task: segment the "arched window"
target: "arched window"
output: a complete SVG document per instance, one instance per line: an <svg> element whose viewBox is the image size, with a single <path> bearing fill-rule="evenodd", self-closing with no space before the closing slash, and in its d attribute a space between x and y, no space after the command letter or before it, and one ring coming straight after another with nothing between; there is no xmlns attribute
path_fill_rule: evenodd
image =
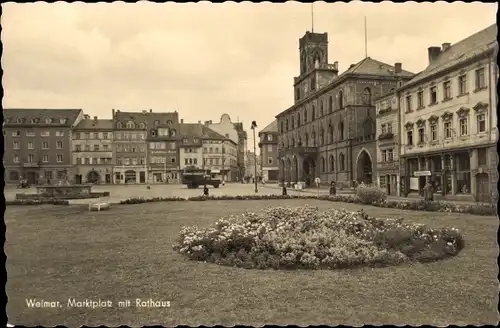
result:
<svg viewBox="0 0 500 328"><path fill-rule="evenodd" d="M119 129L123 128L122 127L122 123L121 122L117 122L116 124L116 128Z"/></svg>
<svg viewBox="0 0 500 328"><path fill-rule="evenodd" d="M344 123L341 121L339 124L339 139L340 141L344 140Z"/></svg>
<svg viewBox="0 0 500 328"><path fill-rule="evenodd" d="M306 108L304 111L304 123L307 123L308 119L308 115L307 110Z"/></svg>
<svg viewBox="0 0 500 328"><path fill-rule="evenodd" d="M333 157L333 155L330 155L329 159L330 165L330 170L332 173L335 169L334 155Z"/></svg>
<svg viewBox="0 0 500 328"><path fill-rule="evenodd" d="M145 125L142 121L139 125L140 129L145 129Z"/></svg>
<svg viewBox="0 0 500 328"><path fill-rule="evenodd" d="M341 89L338 94L338 100L337 98L338 104L338 109L342 109L344 107L343 98L343 92Z"/></svg>
<svg viewBox="0 0 500 328"><path fill-rule="evenodd" d="M362 101L363 105L371 105L371 92L370 88L366 87L363 92L362 97Z"/></svg>
<svg viewBox="0 0 500 328"><path fill-rule="evenodd" d="M312 107L312 121L314 121L316 117L315 108L314 104Z"/></svg>
<svg viewBox="0 0 500 328"><path fill-rule="evenodd" d="M66 124L67 120L66 118L60 118L60 124Z"/></svg>
<svg viewBox="0 0 500 328"><path fill-rule="evenodd" d="M298 128L301 124L301 118L300 113L297 113L297 126Z"/></svg>
<svg viewBox="0 0 500 328"><path fill-rule="evenodd" d="M46 118L45 121L46 124L48 124L52 123L52 119L50 118Z"/></svg>
<svg viewBox="0 0 500 328"><path fill-rule="evenodd" d="M291 147L295 147L295 140L292 136L291 143Z"/></svg>
<svg viewBox="0 0 500 328"><path fill-rule="evenodd" d="M330 143L333 143L334 137L333 139L334 135L334 128L332 124L330 123L328 128L329 140Z"/></svg>
<svg viewBox="0 0 500 328"><path fill-rule="evenodd" d="M309 145L309 136L307 132L305 135L305 147L308 147Z"/></svg>
<svg viewBox="0 0 500 328"><path fill-rule="evenodd" d="M299 136L297 144L299 147L302 146L302 141L300 136Z"/></svg>
<svg viewBox="0 0 500 328"><path fill-rule="evenodd" d="M281 131L283 134L284 130L284 123L285 122L281 121Z"/></svg>
<svg viewBox="0 0 500 328"><path fill-rule="evenodd" d="M136 128L135 127L135 126L134 122L130 121L128 121L126 125L127 128L130 129Z"/></svg>
<svg viewBox="0 0 500 328"><path fill-rule="evenodd" d="M290 120L286 119L286 131L290 130L289 129L289 121Z"/></svg>
<svg viewBox="0 0 500 328"><path fill-rule="evenodd" d="M340 171L344 171L345 169L345 160L344 155L345 154L341 153L339 155L339 169Z"/></svg>
<svg viewBox="0 0 500 328"><path fill-rule="evenodd" d="M310 82L311 85L310 86L312 91L314 91L316 88L316 80L315 75L313 75Z"/></svg>
<svg viewBox="0 0 500 328"><path fill-rule="evenodd" d="M312 141L311 139L312 143L312 146L315 147L316 147L316 133L314 130L312 133Z"/></svg>
<svg viewBox="0 0 500 328"><path fill-rule="evenodd" d="M321 170L323 173L326 172L326 167L325 158L323 157L321 157Z"/></svg>
<svg viewBox="0 0 500 328"><path fill-rule="evenodd" d="M318 52L317 51L314 55L314 61L313 61L315 69L317 67L319 67L320 62L321 64L320 56Z"/></svg>
<svg viewBox="0 0 500 328"><path fill-rule="evenodd" d="M324 131L323 126L320 131L320 140L319 144L322 145L324 145L326 142L324 134Z"/></svg>
<svg viewBox="0 0 500 328"><path fill-rule="evenodd" d="M366 140L371 140L372 136L374 132L374 126L373 122L371 118L367 118L369 119L366 119L363 125L363 136L365 139Z"/></svg>
<svg viewBox="0 0 500 328"><path fill-rule="evenodd" d="M294 129L295 127L295 123L293 115L291 118L291 128Z"/></svg>
<svg viewBox="0 0 500 328"><path fill-rule="evenodd" d="M323 116L324 114L323 100L320 100L320 116Z"/></svg>
<svg viewBox="0 0 500 328"><path fill-rule="evenodd" d="M329 112L332 113L333 111L333 97L331 96L329 96L329 104L328 102Z"/></svg>

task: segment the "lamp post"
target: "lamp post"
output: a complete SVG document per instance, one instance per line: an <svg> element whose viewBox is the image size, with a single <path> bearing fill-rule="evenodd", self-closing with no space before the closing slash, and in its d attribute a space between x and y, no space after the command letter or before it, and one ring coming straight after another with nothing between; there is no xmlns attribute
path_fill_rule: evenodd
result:
<svg viewBox="0 0 500 328"><path fill-rule="evenodd" d="M252 121L251 128L253 131L253 135L254 153L254 179L255 189L255 193L258 193L257 176L257 164L256 151L256 147L255 130L257 127L256 121Z"/></svg>

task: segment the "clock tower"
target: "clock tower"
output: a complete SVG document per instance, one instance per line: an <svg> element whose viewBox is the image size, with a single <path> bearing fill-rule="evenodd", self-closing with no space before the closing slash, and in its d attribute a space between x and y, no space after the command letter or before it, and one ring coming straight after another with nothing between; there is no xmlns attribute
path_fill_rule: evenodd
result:
<svg viewBox="0 0 500 328"><path fill-rule="evenodd" d="M308 31L299 41L300 67L300 75L294 78L295 98L295 102L302 100L310 94L323 87L334 79L338 73L338 65L336 61L334 64L328 64L328 33L316 33Z"/></svg>

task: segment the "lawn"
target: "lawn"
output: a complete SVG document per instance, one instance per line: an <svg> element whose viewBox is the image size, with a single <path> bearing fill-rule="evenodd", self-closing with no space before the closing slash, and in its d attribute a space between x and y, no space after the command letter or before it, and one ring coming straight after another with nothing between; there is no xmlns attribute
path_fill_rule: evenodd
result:
<svg viewBox="0 0 500 328"><path fill-rule="evenodd" d="M157 203L116 206L108 212L88 212L84 207L44 206L10 206L5 213L7 267L8 277L6 289L8 297L7 314L11 324L53 326L59 324L70 326L124 325L135 326L158 324L171 326L183 324L192 326L221 324L227 326L242 324L257 326L265 324L296 325L322 324L335 325L389 324L430 325L498 324L497 236L498 218L442 213L416 212L310 200L289 200L284 201L224 201ZM463 232L467 243L466 248L455 258L440 262L383 268L330 271L263 271L224 267L213 264L191 262L171 249L182 225L207 226L223 215L281 205L296 206L310 204L323 208L341 206L349 210L357 210L363 207L368 214L379 217L398 217L435 226L454 226ZM95 309L66 307L68 298L113 301L113 307ZM170 308L138 308L133 306L136 298L171 301ZM49 301L61 301L62 308L27 308L26 299L35 299ZM131 300L131 307L119 308L118 301Z"/></svg>

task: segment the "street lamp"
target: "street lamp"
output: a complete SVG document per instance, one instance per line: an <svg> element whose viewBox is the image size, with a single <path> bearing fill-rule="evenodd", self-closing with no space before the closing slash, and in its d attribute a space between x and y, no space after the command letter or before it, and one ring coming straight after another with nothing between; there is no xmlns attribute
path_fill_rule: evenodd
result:
<svg viewBox="0 0 500 328"><path fill-rule="evenodd" d="M253 131L253 135L254 153L254 177L255 189L255 193L258 193L257 180L257 167L256 148L256 143L255 130L257 127L256 121L252 121L251 128Z"/></svg>

